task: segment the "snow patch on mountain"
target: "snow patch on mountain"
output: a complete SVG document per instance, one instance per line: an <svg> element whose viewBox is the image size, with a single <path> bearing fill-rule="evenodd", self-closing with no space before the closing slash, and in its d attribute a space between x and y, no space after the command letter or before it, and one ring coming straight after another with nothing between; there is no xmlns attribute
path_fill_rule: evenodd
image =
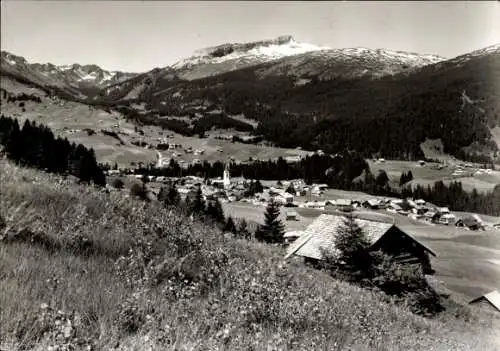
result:
<svg viewBox="0 0 500 351"><path fill-rule="evenodd" d="M88 86L89 84L99 88L103 87L108 84L114 84L133 77L135 73L125 73L117 71L107 71L96 65L82 65L76 64L56 66L50 63L41 64L37 63L30 63L22 57L3 51L1 53L3 67L9 68L28 76L43 85L48 85L63 86L68 85L72 87L77 87L81 83Z"/></svg>
<svg viewBox="0 0 500 351"><path fill-rule="evenodd" d="M314 51L325 50L330 49L327 47L322 47L311 44L305 43L298 43L293 39L285 44L279 45L274 45L257 47L248 51L248 55L262 56L266 56L272 58L280 58L286 56L290 56L298 54L302 54L308 52Z"/></svg>
<svg viewBox="0 0 500 351"><path fill-rule="evenodd" d="M343 73L351 76L370 75L377 77L394 74L443 61L446 59L435 55L422 55L414 53L382 49L370 49L361 47L337 49L305 43L295 41L291 36L284 36L274 39L248 43L225 44L196 51L192 56L178 62L170 67L176 70L181 78L189 80L218 74L246 67L257 64L272 63L272 66L266 66L258 71L264 75L269 74L285 74L304 78L311 75L319 75L321 79L329 79ZM305 84L301 80L298 84Z"/></svg>
<svg viewBox="0 0 500 351"><path fill-rule="evenodd" d="M170 67L175 69L186 68L194 65L203 64L216 64L231 61L252 62L256 61L263 62L274 60L289 56L320 50L328 50L328 47L322 47L306 43L300 43L296 41L291 37L285 36L276 39L252 43L239 44L226 44L196 51L193 56L180 61Z"/></svg>

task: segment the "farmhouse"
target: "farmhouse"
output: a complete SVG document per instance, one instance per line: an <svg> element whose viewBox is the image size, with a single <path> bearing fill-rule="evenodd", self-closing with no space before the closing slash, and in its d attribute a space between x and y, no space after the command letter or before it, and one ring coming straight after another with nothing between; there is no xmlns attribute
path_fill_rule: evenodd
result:
<svg viewBox="0 0 500 351"><path fill-rule="evenodd" d="M362 207L373 209L379 209L380 207L380 201L376 199L369 199L371 200L364 201L362 205L364 206Z"/></svg>
<svg viewBox="0 0 500 351"><path fill-rule="evenodd" d="M419 206L424 206L426 203L426 201L422 199L418 199L413 201Z"/></svg>
<svg viewBox="0 0 500 351"><path fill-rule="evenodd" d="M379 222L356 218L355 220L365 233L371 243L370 250L381 250L395 258L399 262L411 264L421 264L427 274L433 272L430 265L429 254L435 256L434 252L417 241L394 224ZM328 252L333 254L337 253L334 242L335 236L344 221L345 216L322 214L300 234L300 238L291 245L288 249L285 258L286 259L294 255L304 257L307 262L316 263L324 258L323 252Z"/></svg>
<svg viewBox="0 0 500 351"><path fill-rule="evenodd" d="M286 211L286 219L287 221L291 220L296 221L297 219L297 212L292 210L288 210L290 211Z"/></svg>
<svg viewBox="0 0 500 351"><path fill-rule="evenodd" d="M293 163L300 162L301 158L301 156L286 156L285 159L285 161L289 163Z"/></svg>
<svg viewBox="0 0 500 351"><path fill-rule="evenodd" d="M479 304L482 306L484 306L496 311L500 311L500 294L498 291L494 290L494 291L488 293L481 296L470 301L469 304Z"/></svg>
<svg viewBox="0 0 500 351"><path fill-rule="evenodd" d="M336 205L339 210L344 211L350 211L353 209L352 206L352 201L349 199L337 199L336 201Z"/></svg>
<svg viewBox="0 0 500 351"><path fill-rule="evenodd" d="M289 194L290 193L283 192L276 196L276 198L275 198L278 203L285 204L289 204L293 203L293 195Z"/></svg>
<svg viewBox="0 0 500 351"><path fill-rule="evenodd" d="M470 230L478 230L482 228L483 226L482 222L477 218L473 216L467 216L465 217L460 219L454 224L458 227L464 227L469 229Z"/></svg>

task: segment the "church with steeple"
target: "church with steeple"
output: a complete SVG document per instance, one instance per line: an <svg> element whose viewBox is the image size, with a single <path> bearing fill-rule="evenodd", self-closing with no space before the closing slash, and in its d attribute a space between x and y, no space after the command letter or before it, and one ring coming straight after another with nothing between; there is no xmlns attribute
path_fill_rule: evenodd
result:
<svg viewBox="0 0 500 351"><path fill-rule="evenodd" d="M224 189L228 190L229 189L231 184L229 167L229 163L226 163L225 166L223 174L223 183Z"/></svg>

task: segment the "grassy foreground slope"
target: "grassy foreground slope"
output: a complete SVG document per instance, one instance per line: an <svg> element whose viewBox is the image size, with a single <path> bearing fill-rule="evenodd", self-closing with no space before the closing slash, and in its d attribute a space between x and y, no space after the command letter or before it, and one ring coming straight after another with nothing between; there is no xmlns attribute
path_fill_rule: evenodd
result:
<svg viewBox="0 0 500 351"><path fill-rule="evenodd" d="M457 318L448 312L433 320L415 316L382 295L336 281L324 274L295 263L283 263L283 249L226 237L210 226L192 221L176 210L170 211L115 194L102 193L92 188L75 185L71 181L36 171L21 168L0 159L0 215L5 219L0 244L0 350L18 349L55 350L71 349L138 350L397 350L495 350L500 345L495 337L498 319L483 311L480 315L464 306Z"/></svg>

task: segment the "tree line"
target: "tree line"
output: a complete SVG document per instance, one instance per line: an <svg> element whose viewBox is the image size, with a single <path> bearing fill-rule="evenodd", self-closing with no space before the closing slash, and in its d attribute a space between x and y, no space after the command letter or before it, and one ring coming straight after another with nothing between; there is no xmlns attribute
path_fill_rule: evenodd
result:
<svg viewBox="0 0 500 351"><path fill-rule="evenodd" d="M15 95L2 88L0 88L0 93L2 94L2 98L6 100L8 101L6 102L15 102L20 101L22 102L27 101L31 101L39 103L41 103L41 98L37 96L30 94L22 93Z"/></svg>
<svg viewBox="0 0 500 351"><path fill-rule="evenodd" d="M77 177L80 181L88 183L92 182L99 186L104 186L106 182L105 175L96 160L94 149L88 149L80 144L71 143L65 138L55 137L52 131L47 127L42 124L38 125L34 122L26 120L21 128L17 119L3 116L0 117L0 144L4 146L5 152L8 158L24 166L33 167L53 173L64 174L69 174Z"/></svg>
<svg viewBox="0 0 500 351"><path fill-rule="evenodd" d="M264 161L260 160L251 160L245 163L230 162L230 172L232 177L244 177L250 179L283 180L298 179L304 179L307 184L318 183L324 183L337 188L344 188L364 171L369 169L368 163L357 152L346 152L334 156L314 154L306 157L297 162L288 162L281 157L275 160ZM155 167L154 164L136 169L136 174L146 174L155 176L178 177L191 175L206 178L214 178L222 175L225 166L222 161L216 161L212 163L205 161L199 164L190 164L187 168L183 168L172 158L168 167L160 168Z"/></svg>
<svg viewBox="0 0 500 351"><path fill-rule="evenodd" d="M415 188L404 187L401 192L403 197L421 198L438 206L445 207L450 207L451 210L469 212L476 212L496 216L500 216L500 184L495 186L492 192L484 193L480 193L474 188L470 193L464 190L461 183L456 181L447 185L442 181L437 181L432 186L428 185L427 187L418 184Z"/></svg>

